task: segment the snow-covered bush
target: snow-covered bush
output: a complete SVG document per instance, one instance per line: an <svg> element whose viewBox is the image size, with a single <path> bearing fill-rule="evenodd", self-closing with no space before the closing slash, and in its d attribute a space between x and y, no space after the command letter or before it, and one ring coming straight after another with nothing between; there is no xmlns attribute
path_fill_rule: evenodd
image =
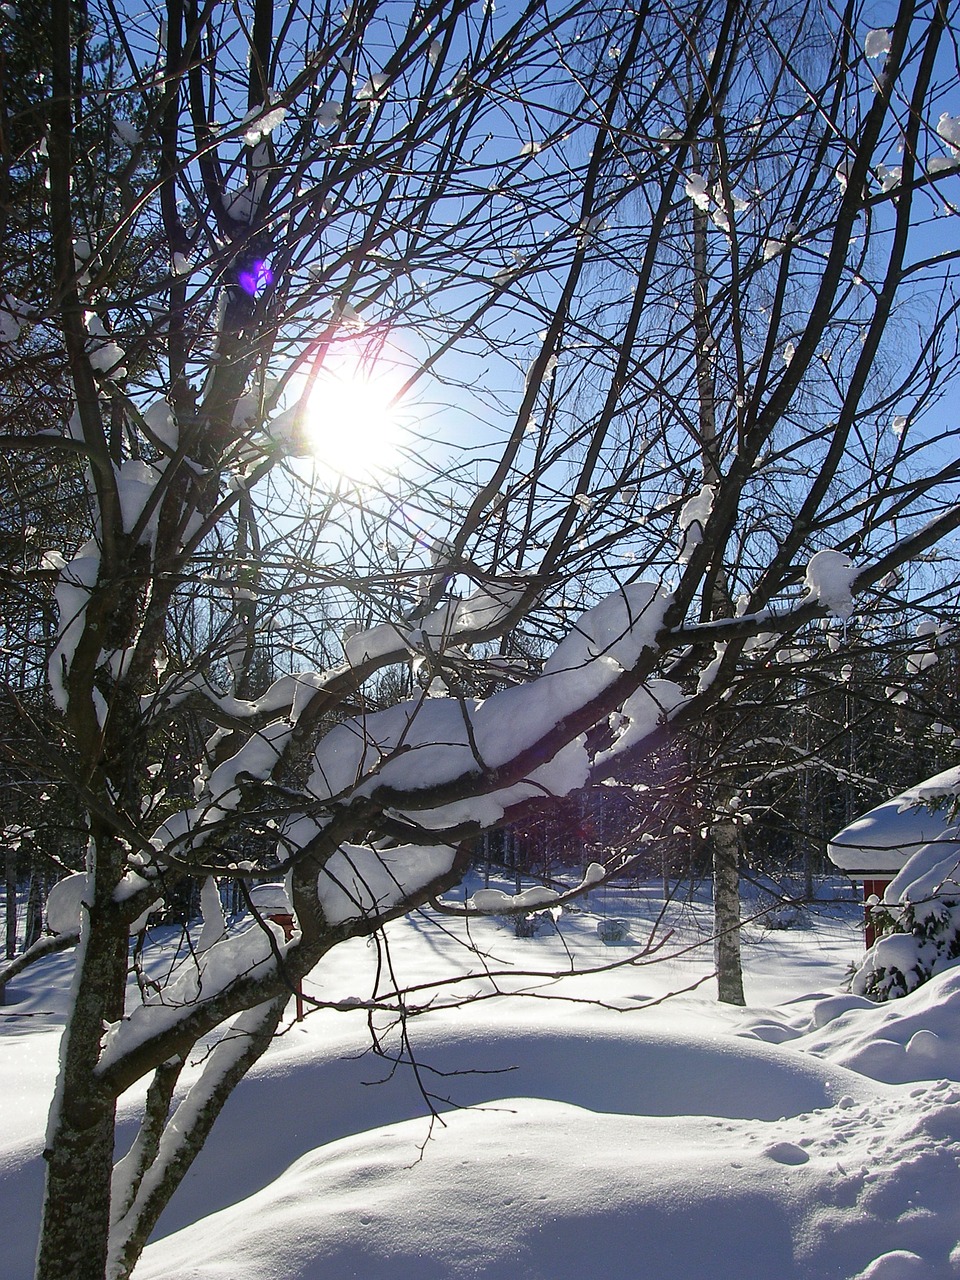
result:
<svg viewBox="0 0 960 1280"><path fill-rule="evenodd" d="M607 944L623 942L629 939L630 933L629 921L620 918L606 918L597 922L597 934L600 940Z"/></svg>
<svg viewBox="0 0 960 1280"><path fill-rule="evenodd" d="M852 992L877 1000L893 999L909 993L960 958L960 856L956 842L948 838L926 846L913 855L887 889L883 901L873 908L873 922L882 932L868 952L852 983Z"/></svg>
<svg viewBox="0 0 960 1280"><path fill-rule="evenodd" d="M761 922L766 929L777 931L806 927L808 922L806 914L798 904L787 902L783 903L774 903L763 915Z"/></svg>
<svg viewBox="0 0 960 1280"><path fill-rule="evenodd" d="M548 911L540 911L516 916L514 922L514 933L519 938L531 938L556 931L556 924L553 915Z"/></svg>

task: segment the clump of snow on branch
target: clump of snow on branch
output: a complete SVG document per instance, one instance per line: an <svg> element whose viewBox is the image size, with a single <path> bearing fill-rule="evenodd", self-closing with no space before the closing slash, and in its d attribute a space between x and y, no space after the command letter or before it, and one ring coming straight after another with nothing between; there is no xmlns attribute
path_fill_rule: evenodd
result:
<svg viewBox="0 0 960 1280"><path fill-rule="evenodd" d="M250 738L238 752L213 770L208 781L209 792L219 807L226 809L234 808L239 798L238 778L245 777L253 779L266 779L279 759L292 730L292 725L284 720L270 723Z"/></svg>
<svg viewBox="0 0 960 1280"><path fill-rule="evenodd" d="M99 573L100 551L96 541L90 540L81 547L69 562L58 551L48 551L43 558L44 568L60 570L54 596L58 617L58 638L48 663L48 676L54 705L61 711L67 710L68 698L66 683L76 650L83 632L86 607Z"/></svg>
<svg viewBox="0 0 960 1280"><path fill-rule="evenodd" d="M243 135L244 142L251 147L256 146L262 139L266 137L284 121L287 111L285 107L272 105L275 101L275 96L271 92L269 104L262 104L248 111L241 122L241 127L246 126Z"/></svg>
<svg viewBox="0 0 960 1280"><path fill-rule="evenodd" d="M223 209L229 217L240 223L249 223L254 220L266 189L267 176L261 173L250 183L240 188L224 191L223 196Z"/></svg>
<svg viewBox="0 0 960 1280"><path fill-rule="evenodd" d="M226 928L219 891L215 877L210 876L203 883L201 888L200 903L202 927L197 944L197 951L202 952L207 950L226 936Z"/></svg>
<svg viewBox="0 0 960 1280"><path fill-rule="evenodd" d="M335 101L323 101L316 111L316 118L319 128L324 131L332 129L338 124L342 110L342 103Z"/></svg>
<svg viewBox="0 0 960 1280"><path fill-rule="evenodd" d="M939 155L931 157L927 165L927 170L930 175L935 175L943 172L955 170L960 165L960 154L955 153L950 155Z"/></svg>
<svg viewBox="0 0 960 1280"><path fill-rule="evenodd" d="M219 996L241 977L246 979L266 976L277 967L277 954L282 955L287 945L281 926L268 922L263 925L254 922L244 931L224 937L204 951L184 959L160 990L150 993L128 1010L123 1019L109 1026L105 1031L99 1069L104 1072L141 1044L175 1026L197 1002Z"/></svg>
<svg viewBox="0 0 960 1280"><path fill-rule="evenodd" d="M419 697L374 714L341 722L318 741L306 794L312 805L337 806L391 791L390 807L400 816L432 830L453 829L463 824L490 825L515 804L549 795L565 795L586 781L591 766L582 735L557 747L552 757L538 762L519 780L499 785L488 777L488 771L507 769L521 752L538 746L557 730L559 723L598 696L635 665L644 649L654 647L672 596L656 584L634 583L612 594L582 616L544 664L541 675L528 683L500 690L485 701ZM244 716L271 709L284 714L262 728L235 755L217 765L203 786L198 803L166 818L153 840L172 850L201 846L239 803L244 781L266 781L277 769L310 689L323 686L325 675L285 677L253 704L203 688L222 710ZM650 681L627 699L612 750L621 751L644 737L681 702L679 690L668 682ZM445 628L503 618L528 587L517 584L507 589L488 585L465 601L448 602ZM279 856L287 859L319 834L330 817L302 817L286 824L280 835ZM430 796L430 790L443 786L460 794L456 800ZM168 703L197 685L188 681L180 692L163 695ZM383 645L397 643L395 630Z"/></svg>
<svg viewBox="0 0 960 1280"><path fill-rule="evenodd" d="M586 676L596 660L601 659L614 662L624 669L631 669L643 649L655 647L656 636L663 624L663 616L672 601L672 595L659 585L638 581L616 591L581 616L544 665L544 674L568 673L571 669Z"/></svg>
<svg viewBox="0 0 960 1280"><path fill-rule="evenodd" d="M685 502L679 514L679 522L681 533L678 558L681 563L688 562L696 548L702 543L704 529L712 511L715 494L715 485L703 485L698 493Z"/></svg>
<svg viewBox="0 0 960 1280"><path fill-rule="evenodd" d="M163 466L136 459L127 459L116 470L117 489L124 533L131 533L141 519L163 473ZM150 542L155 535L160 507L156 504L142 532L140 540Z"/></svg>
<svg viewBox="0 0 960 1280"><path fill-rule="evenodd" d="M906 669L908 674L917 675L936 665L939 659L937 653L930 650L923 650L906 655Z"/></svg>
<svg viewBox="0 0 960 1280"><path fill-rule="evenodd" d="M937 155L930 157L927 163L927 170L929 174L933 175L954 170L960 165L960 116L953 116L944 111L939 118L936 131L938 136L949 149L949 155Z"/></svg>
<svg viewBox="0 0 960 1280"><path fill-rule="evenodd" d="M558 891L544 886L533 886L514 894L510 894L495 888L477 889L466 903L467 908L486 914L511 913L533 910L555 903L561 896ZM583 893L592 886L601 883L607 875L606 869L601 863L593 862L588 865L580 882L564 893L567 898Z"/></svg>
<svg viewBox="0 0 960 1280"><path fill-rule="evenodd" d="M529 583L493 582L464 599L445 602L415 624L383 623L371 628L345 635L343 642L345 658L353 667L369 660L428 649L434 653L450 641L460 643L469 642L470 634L492 631L503 625L510 615L530 592Z"/></svg>
<svg viewBox="0 0 960 1280"><path fill-rule="evenodd" d="M342 301L335 307L332 318L345 330L360 333L366 328L366 321L360 312L348 301Z"/></svg>
<svg viewBox="0 0 960 1280"><path fill-rule="evenodd" d="M806 569L805 582L809 597L816 600L838 617L845 620L851 617L854 608L852 586L858 572L857 567L847 554L832 550L822 550L811 557Z"/></svg>
<svg viewBox="0 0 960 1280"><path fill-rule="evenodd" d="M20 338L23 323L26 318L27 310L25 304L8 294L0 294L0 343L7 344L15 344Z"/></svg>
<svg viewBox="0 0 960 1280"><path fill-rule="evenodd" d="M392 623L384 623L371 628L351 634L345 634L342 641L345 658L350 665L357 666L367 661L384 658L405 648L407 644L404 628Z"/></svg>
<svg viewBox="0 0 960 1280"><path fill-rule="evenodd" d="M51 887L47 899L45 910L46 925L49 932L58 935L78 932L81 928L83 908L92 905L93 897L92 876L87 872L77 872L67 876ZM121 902L147 887L149 882L136 872L130 871L117 884L113 896L115 901ZM135 933L145 926L148 915L160 901L159 893L156 898L130 926L130 932Z"/></svg>
<svg viewBox="0 0 960 1280"><path fill-rule="evenodd" d="M558 891L542 886L534 886L514 895L498 889L478 889L466 903L468 908L487 914L528 910L545 906L555 902L560 895Z"/></svg>
<svg viewBox="0 0 960 1280"><path fill-rule="evenodd" d="M590 765L582 740L572 741L516 784L483 791L482 772L500 768L553 731L561 720L601 693L636 662L644 648L653 646L671 596L655 585L638 582L610 596L583 615L545 663L541 677L527 684L499 691L484 702L414 699L382 712L338 725L318 744L309 790L316 798L343 802L387 788L406 796L397 806L434 830L464 822L486 823L497 820L510 805L541 794L563 795L584 782ZM628 723L649 724L655 706L658 717L666 705L675 706L673 690L661 690L663 702L636 694L625 709ZM456 782L479 793L436 808L416 803L416 792Z"/></svg>
<svg viewBox="0 0 960 1280"><path fill-rule="evenodd" d="M430 846L404 845L388 848L343 844L331 857L318 877L317 892L326 923L333 926L359 917L380 915L410 898L451 869L456 851L451 845Z"/></svg>
<svg viewBox="0 0 960 1280"><path fill-rule="evenodd" d="M890 52L891 46L891 39L890 32L885 29L873 29L868 32L864 41L864 54L869 59L875 59L884 56Z"/></svg>
<svg viewBox="0 0 960 1280"><path fill-rule="evenodd" d="M534 797L565 794L587 780L588 760L580 739L561 748L551 760L532 770L522 782L482 793L482 770L501 766L555 723L545 699L528 698L512 709L495 702L536 688L540 681L521 688L505 690L482 704L443 699L415 699L361 720L347 721L333 729L317 746L314 771L307 789L319 799L345 803L389 787L403 796L396 809L421 825L438 830L469 822L486 825L498 820L509 805ZM457 789L469 790L471 783L481 793L435 807L418 806L416 792L444 784L458 784ZM515 745L507 740L512 728L521 730ZM500 724L502 714L520 717ZM523 725L523 713L529 712L529 721Z"/></svg>
<svg viewBox="0 0 960 1280"><path fill-rule="evenodd" d="M85 318L88 335L87 352L91 367L112 379L121 380L127 376L127 370L123 365L124 353L120 346L113 340L100 319L95 313L87 313Z"/></svg>
<svg viewBox="0 0 960 1280"><path fill-rule="evenodd" d="M273 416L264 426L266 434L277 444L282 446L286 451L294 456L309 456L313 447L304 430L304 414L303 407L299 402Z"/></svg>
<svg viewBox="0 0 960 1280"><path fill-rule="evenodd" d="M156 401L147 408L143 415L143 421L147 429L159 444L171 452L175 452L179 444L179 432L176 420L170 407L166 400L161 399Z"/></svg>
<svg viewBox="0 0 960 1280"><path fill-rule="evenodd" d="M59 935L77 932L81 925L82 907L91 905L87 898L92 898L90 880L87 873L79 872L68 876L54 884L49 892L45 909L46 927L51 934Z"/></svg>
<svg viewBox="0 0 960 1280"><path fill-rule="evenodd" d="M952 116L945 111L939 118L937 129L938 134L950 147L960 150L960 116Z"/></svg>
<svg viewBox="0 0 960 1280"><path fill-rule="evenodd" d="M377 98L388 84L389 77L383 72L373 75L362 84L357 91L356 95L357 101L371 101Z"/></svg>
<svg viewBox="0 0 960 1280"><path fill-rule="evenodd" d="M601 215L594 215L580 219L577 229L577 242L581 248L589 245L600 232L607 229L608 224L606 219ZM548 367L546 377L553 370ZM555 356L553 359L555 367L556 361Z"/></svg>
<svg viewBox="0 0 960 1280"><path fill-rule="evenodd" d="M697 692L702 693L709 689L718 676L722 662L727 650L727 644L718 642L714 647L714 658L702 669L698 681Z"/></svg>
<svg viewBox="0 0 960 1280"><path fill-rule="evenodd" d="M239 751L216 767L206 781L202 803L193 808L176 813L167 818L151 839L161 847L174 847L177 843L190 840L201 843L216 825L237 808L241 798L241 783L245 781L265 781L279 762L294 727L288 719L282 719L268 724L252 736Z"/></svg>
<svg viewBox="0 0 960 1280"><path fill-rule="evenodd" d="M462 600L459 604L455 618L455 626L458 635L471 630L485 630L498 627L503 624L511 612L518 608L525 595L529 592L529 584L490 583Z"/></svg>
<svg viewBox="0 0 960 1280"><path fill-rule="evenodd" d="M115 118L112 123L113 133L120 143L131 149L139 145L141 141L141 135L138 129L129 121Z"/></svg>
<svg viewBox="0 0 960 1280"><path fill-rule="evenodd" d="M620 711L611 717L615 738L612 746L601 752L595 757L595 765L600 765L639 744L671 717L674 712L686 701L686 697L674 682L661 679L653 679L640 686L624 703Z"/></svg>
<svg viewBox="0 0 960 1280"><path fill-rule="evenodd" d="M145 711L158 704L168 707L176 706L192 694L201 694L226 715L240 720L282 713L289 723L295 723L307 701L331 679L336 677L340 669L334 668L332 672L300 672L278 677L260 698L250 700L219 692L202 673L173 677L156 694L146 695L141 702Z"/></svg>
<svg viewBox="0 0 960 1280"><path fill-rule="evenodd" d="M708 210L710 203L710 194L706 179L698 173L691 173L687 177L685 185L685 193L696 207L704 211Z"/></svg>
<svg viewBox="0 0 960 1280"><path fill-rule="evenodd" d="M724 191L721 184L717 184L711 192L706 179L700 173L692 173L687 176L685 184L685 194L697 208L705 212L709 211L712 223L729 236L731 230L731 212L745 212L750 206L748 201Z"/></svg>

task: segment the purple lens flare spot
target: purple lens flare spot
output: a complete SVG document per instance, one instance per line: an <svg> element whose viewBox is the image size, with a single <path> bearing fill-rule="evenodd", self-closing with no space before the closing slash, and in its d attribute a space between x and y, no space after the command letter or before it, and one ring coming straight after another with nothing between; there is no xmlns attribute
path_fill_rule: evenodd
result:
<svg viewBox="0 0 960 1280"><path fill-rule="evenodd" d="M273 283L274 278L273 273L265 260L255 260L248 269L238 272L237 281L242 290L251 297L256 298Z"/></svg>

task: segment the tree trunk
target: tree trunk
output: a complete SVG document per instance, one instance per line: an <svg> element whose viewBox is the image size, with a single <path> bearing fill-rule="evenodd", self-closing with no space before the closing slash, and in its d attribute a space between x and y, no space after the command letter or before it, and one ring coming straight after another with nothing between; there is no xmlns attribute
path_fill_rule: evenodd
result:
<svg viewBox="0 0 960 1280"><path fill-rule="evenodd" d="M815 853L812 842L808 834L804 848L803 868L804 878L804 897L807 902L812 902L815 896L814 869ZM809 831L809 826L804 830Z"/></svg>
<svg viewBox="0 0 960 1280"><path fill-rule="evenodd" d="M695 205L693 209L693 318L697 346L696 373L699 415L698 439L704 485L721 486L721 449L717 431L717 408L713 360L714 338L711 327L709 292L708 219L707 212ZM711 835L714 883L715 960L718 978L718 997L721 1002L744 1005L740 950L739 839L736 827L729 819L721 818L713 827ZM728 582L727 566L720 565L707 599L710 618L728 618L734 613ZM693 162L699 170L703 159L695 146L691 154ZM720 798L726 789L720 788Z"/></svg>
<svg viewBox="0 0 960 1280"><path fill-rule="evenodd" d="M715 824L711 833L713 856L714 894L715 959L718 983L718 999L722 1002L743 1006L745 1002L740 955L739 840L736 824L723 818Z"/></svg>
<svg viewBox="0 0 960 1280"><path fill-rule="evenodd" d="M270 1045L290 996L286 991L278 998L247 1011L234 1022L230 1034L211 1052L204 1075L185 1098L182 1107L188 1118L180 1122L178 1112L171 1123L176 1135L164 1130L167 1108L180 1068L171 1061L158 1068L158 1092L156 1144L146 1143L141 1176L149 1170L149 1188L145 1193L143 1182L136 1188L131 1205L123 1212L123 1205L117 1205L109 1271L110 1280L128 1280L158 1219L195 1159L234 1088ZM164 1088L161 1077L165 1070L170 1072L170 1081ZM169 1143L165 1156L160 1154L160 1139ZM221 1053L230 1061L225 1068L218 1059ZM235 1045L245 1042L239 1054Z"/></svg>
<svg viewBox="0 0 960 1280"><path fill-rule="evenodd" d="M29 947L38 940L41 935L43 927L43 886L40 872L35 867L31 872L29 884L25 918L24 950Z"/></svg>
<svg viewBox="0 0 960 1280"><path fill-rule="evenodd" d="M12 959L16 953L17 915L17 850L9 846L6 848L5 873L6 910L5 915L6 939L6 959Z"/></svg>
<svg viewBox="0 0 960 1280"><path fill-rule="evenodd" d="M94 911L78 950L75 1007L65 1030L57 1092L53 1106L51 1138L44 1155L47 1162L46 1182L36 1280L100 1280L105 1275L110 1218L110 1196L114 1149L116 1098L97 1083L96 1070L105 1023L117 1020L122 1014L127 961L127 934L125 925Z"/></svg>
<svg viewBox="0 0 960 1280"><path fill-rule="evenodd" d="M100 1280L106 1274L106 1248L109 1234L110 1190L113 1162L115 1112L113 1101L90 1098L87 1102L75 1097L73 1106L62 1113L58 1123L52 1148L45 1153L48 1163L42 1228L35 1280Z"/></svg>

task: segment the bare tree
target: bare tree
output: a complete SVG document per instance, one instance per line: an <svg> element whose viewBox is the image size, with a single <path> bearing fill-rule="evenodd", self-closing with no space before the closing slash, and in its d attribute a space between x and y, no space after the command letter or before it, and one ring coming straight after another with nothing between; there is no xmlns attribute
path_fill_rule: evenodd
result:
<svg viewBox="0 0 960 1280"><path fill-rule="evenodd" d="M86 816L87 869L62 889L52 947L77 942L78 976L51 1125L38 1278L125 1277L236 1083L269 1045L292 989L332 948L428 901L460 879L473 835L520 818L682 735L729 717L773 649L821 615L851 616L855 593L891 596L894 574L958 527L956 447L939 408L958 367L950 226L960 143L947 4L902 5L890 31L868 31L858 5L702 3L624 8L532 0L514 15L471 3L357 3L339 15L310 3L231 9L176 0L138 20L113 6L50 0L36 52L44 128L7 167L13 201L44 193L50 276L21 260L5 333L22 370L64 368L72 406L45 425L9 418L4 447L57 475L73 459L86 479L72 506L78 536L10 561L10 590L47 588L56 614L46 663L52 729L7 689L20 761L68 791ZM292 936L263 920L237 931L210 928L202 945L164 985L128 986L130 932L163 895L219 877L287 878ZM329 388L346 366L358 386L389 372L412 425L398 465L360 481L331 474L334 444L359 426ZM150 1079L138 1137L114 1167L116 1099L140 1079ZM207 1043L204 1072L173 1105L190 1051Z"/></svg>

